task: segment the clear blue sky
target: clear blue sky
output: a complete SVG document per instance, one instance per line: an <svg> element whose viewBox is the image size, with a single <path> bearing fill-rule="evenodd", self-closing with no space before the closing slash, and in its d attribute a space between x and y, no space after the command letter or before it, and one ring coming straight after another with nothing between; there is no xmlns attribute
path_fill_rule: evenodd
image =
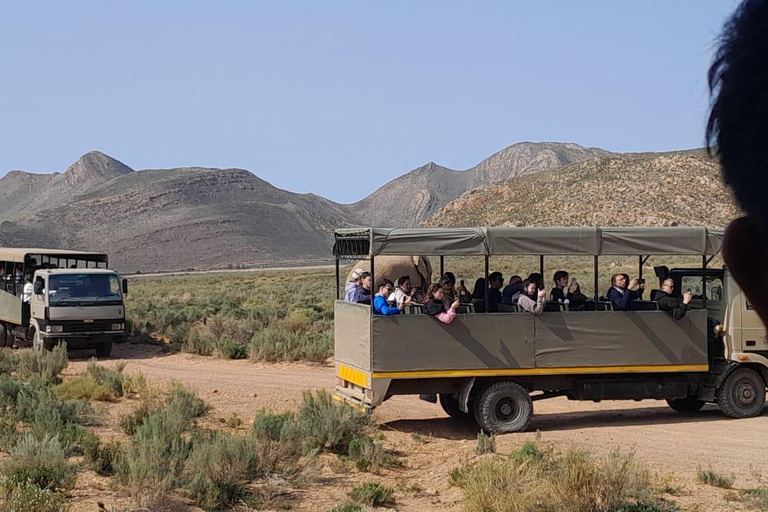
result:
<svg viewBox="0 0 768 512"><path fill-rule="evenodd" d="M341 202L357 201L387 181L431 160L455 169L468 168L499 149L518 141L569 141L616 151L674 150L701 146L707 106L706 76L715 38L736 0L709 0L622 2L593 0L462 2L404 0L384 2L338 1L84 1L6 2L0 14L0 175L14 168L34 172L62 171L88 149L102 150L136 169L188 166L242 167L286 190L317 193Z"/></svg>

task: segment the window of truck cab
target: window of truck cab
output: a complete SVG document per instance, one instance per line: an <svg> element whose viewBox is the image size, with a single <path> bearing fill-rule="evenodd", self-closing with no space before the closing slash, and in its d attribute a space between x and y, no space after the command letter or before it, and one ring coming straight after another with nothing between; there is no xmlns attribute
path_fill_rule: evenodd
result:
<svg viewBox="0 0 768 512"><path fill-rule="evenodd" d="M681 280L681 290L677 291L676 295L680 296L683 293L690 291L696 297L701 297L702 280L702 276L688 276L683 276ZM707 276L707 298L710 300L717 301L722 300L723 290L723 283L722 278L715 276Z"/></svg>
<svg viewBox="0 0 768 512"><path fill-rule="evenodd" d="M121 288L117 274L100 274L79 273L75 274L55 274L48 277L49 306L89 306L118 305L122 304Z"/></svg>

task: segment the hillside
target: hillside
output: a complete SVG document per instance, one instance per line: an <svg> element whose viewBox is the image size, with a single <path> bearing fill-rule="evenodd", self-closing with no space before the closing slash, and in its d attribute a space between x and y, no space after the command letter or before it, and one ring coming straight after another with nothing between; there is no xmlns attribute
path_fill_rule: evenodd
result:
<svg viewBox="0 0 768 512"><path fill-rule="evenodd" d="M625 226L703 225L713 227L723 227L738 214L738 209L721 181L718 164L701 150L684 152L629 154L596 159L473 189L441 209L423 225L430 226L580 226L584 225Z"/></svg>
<svg viewBox="0 0 768 512"><path fill-rule="evenodd" d="M466 192L476 187L573 163L610 155L608 151L596 148L586 148L572 143L533 143L525 142L512 145L494 154L473 167L463 171L452 170L431 162L389 182L364 199L349 206L350 210L363 224L377 226L415 226L434 215L439 209Z"/></svg>

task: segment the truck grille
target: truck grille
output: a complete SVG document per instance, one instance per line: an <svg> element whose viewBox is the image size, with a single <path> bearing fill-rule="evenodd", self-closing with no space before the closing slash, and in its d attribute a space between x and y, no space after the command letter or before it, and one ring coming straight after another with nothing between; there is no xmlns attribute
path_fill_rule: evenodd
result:
<svg viewBox="0 0 768 512"><path fill-rule="evenodd" d="M113 320L95 320L92 322L87 323L81 320L58 321L54 320L50 321L50 325L62 325L64 333L81 332L94 332L111 331L111 325L114 323L121 323L125 321L121 319L115 319Z"/></svg>

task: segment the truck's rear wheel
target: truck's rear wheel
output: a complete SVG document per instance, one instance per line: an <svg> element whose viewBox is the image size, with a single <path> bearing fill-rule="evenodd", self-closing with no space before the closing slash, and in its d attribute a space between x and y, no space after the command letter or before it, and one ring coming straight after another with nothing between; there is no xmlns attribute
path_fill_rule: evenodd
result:
<svg viewBox="0 0 768 512"><path fill-rule="evenodd" d="M757 372L749 368L742 367L736 369L727 376L721 387L717 390L716 399L719 407L725 416L732 418L746 418L756 416L760 414L765 404L766 384Z"/></svg>
<svg viewBox="0 0 768 512"><path fill-rule="evenodd" d="M501 381L490 385L481 392L476 398L474 410L476 422L488 433L500 434L525 431L530 424L533 414L533 405L528 391L516 383L507 381Z"/></svg>
<svg viewBox="0 0 768 512"><path fill-rule="evenodd" d="M109 357L111 354L113 343L110 341L102 343L95 346L95 350L98 357Z"/></svg>
<svg viewBox="0 0 768 512"><path fill-rule="evenodd" d="M8 339L14 339L9 334L7 327L5 323L0 322L0 347L4 347L8 346L10 347L13 343L8 343Z"/></svg>
<svg viewBox="0 0 768 512"><path fill-rule="evenodd" d="M671 399L667 400L668 405L674 410L681 413L692 413L701 410L706 403L706 402L699 400L694 396L687 396L689 397L678 399Z"/></svg>
<svg viewBox="0 0 768 512"><path fill-rule="evenodd" d="M439 394L439 400L440 404L444 411L452 418L461 421L474 421L474 416L471 412L465 413L460 409L458 400L451 394Z"/></svg>

